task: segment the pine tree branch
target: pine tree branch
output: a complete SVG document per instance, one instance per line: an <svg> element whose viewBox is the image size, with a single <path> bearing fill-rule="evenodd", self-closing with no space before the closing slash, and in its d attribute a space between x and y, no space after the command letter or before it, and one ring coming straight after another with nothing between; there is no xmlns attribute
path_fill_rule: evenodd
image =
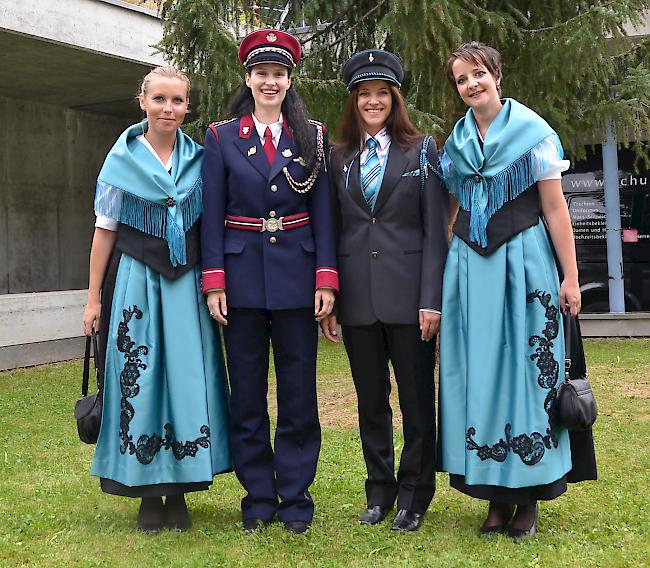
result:
<svg viewBox="0 0 650 568"><path fill-rule="evenodd" d="M321 51L324 49L330 50L335 46L341 43L351 35L355 29L361 25L367 19L372 15L384 5L386 4L387 0L380 0L375 7L371 9L365 14L345 33L335 41L329 44L324 45L314 50L310 51L309 56L316 52Z"/></svg>
<svg viewBox="0 0 650 568"><path fill-rule="evenodd" d="M308 38L300 41L301 45L305 45L306 43L311 42L321 36L328 33L337 26L343 22L341 21L335 21L326 25L326 27L318 31Z"/></svg>
<svg viewBox="0 0 650 568"><path fill-rule="evenodd" d="M541 114L558 132L567 151L577 157L584 155L585 137L600 136L604 119L614 118L623 144L646 138L650 128L650 39L628 36L627 25L641 23L650 7L650 0L549 0L543 3L518 0L305 0L293 3L284 25L290 29L289 18L311 24L300 43L308 45L307 64L296 77L304 102L315 117L329 123L333 139L347 92L344 85L335 79L342 63L356 50L377 42L399 52L408 71L405 86L411 116L423 131L449 132L465 108L456 91L447 84L444 70L449 54L460 42L476 38L502 51L509 93ZM228 99L241 80L241 67L237 64L235 40L221 28L240 31L255 23L262 26L269 18L265 10L287 5L287 0L149 0L159 2L165 28L162 48L170 61L190 72L199 94L194 124L200 138L201 126L224 114Z"/></svg>
<svg viewBox="0 0 650 568"><path fill-rule="evenodd" d="M574 22L582 18L590 15L595 11L603 8L607 8L618 3L618 0L610 0L599 4L590 6L587 11L579 13L572 17L564 21L554 25L535 29L531 29L521 28L522 33L534 34L552 31L565 27Z"/></svg>
<svg viewBox="0 0 650 568"><path fill-rule="evenodd" d="M632 40L632 42L626 50L618 52L612 55L612 59L617 59L623 62L632 57L636 55L637 52L646 47L646 42L649 40L640 41L636 41Z"/></svg>

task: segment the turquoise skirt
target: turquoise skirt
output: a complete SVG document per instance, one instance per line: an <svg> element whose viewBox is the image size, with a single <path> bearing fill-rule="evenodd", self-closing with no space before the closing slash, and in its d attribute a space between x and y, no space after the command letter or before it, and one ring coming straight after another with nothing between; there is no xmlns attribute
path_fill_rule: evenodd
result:
<svg viewBox="0 0 650 568"><path fill-rule="evenodd" d="M553 407L558 388L564 376L564 344L559 299L559 281L553 253L542 221L537 225L516 235L488 256L480 256L456 236L452 241L444 273L443 304L441 325L440 428L440 457L443 471L464 476L464 484L519 488L548 484L563 477L572 468L568 432L556 423Z"/></svg>
<svg viewBox="0 0 650 568"><path fill-rule="evenodd" d="M215 474L230 470L226 377L217 324L210 318L201 290L198 266L174 280L167 279L151 268L123 253L116 274L106 348L102 425L91 470L92 474L129 487L210 482Z"/></svg>

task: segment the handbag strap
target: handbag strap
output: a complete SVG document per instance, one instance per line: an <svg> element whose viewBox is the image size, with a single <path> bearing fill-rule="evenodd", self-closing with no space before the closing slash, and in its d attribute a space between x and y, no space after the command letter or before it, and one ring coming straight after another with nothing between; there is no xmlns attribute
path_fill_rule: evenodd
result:
<svg viewBox="0 0 650 568"><path fill-rule="evenodd" d="M86 397L88 393L90 366L90 355L91 343L93 350L93 355L98 391L101 390L101 385L99 379L99 375L97 366L98 354L97 333L93 330L92 335L86 337L86 341L82 382L82 396Z"/></svg>
<svg viewBox="0 0 650 568"><path fill-rule="evenodd" d="M91 336L87 336L86 341L83 372L82 383L82 395L83 397L87 396L88 392L89 373L90 355L91 340Z"/></svg>
<svg viewBox="0 0 650 568"><path fill-rule="evenodd" d="M564 329L565 349L565 366L564 383L569 383L570 379L570 370L572 362L571 355L571 335L572 337L571 328L571 319L573 316L569 313L567 314L563 314Z"/></svg>

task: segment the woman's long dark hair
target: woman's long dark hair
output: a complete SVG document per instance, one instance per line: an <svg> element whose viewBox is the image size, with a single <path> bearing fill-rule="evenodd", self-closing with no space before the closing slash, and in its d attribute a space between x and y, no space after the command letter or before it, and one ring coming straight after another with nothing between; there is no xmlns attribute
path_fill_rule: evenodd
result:
<svg viewBox="0 0 650 568"><path fill-rule="evenodd" d="M400 90L395 86L388 84L392 100L391 111L387 120L385 126L393 141L404 147L409 147L419 143L423 136L409 119L404 100ZM339 142L337 148L344 151L350 151L359 148L363 139L364 129L357 105L359 85L358 84L348 96L344 109L341 121Z"/></svg>
<svg viewBox="0 0 650 568"><path fill-rule="evenodd" d="M311 171L316 165L318 158L313 126L308 122L309 116L302 100L292 85L287 91L281 106L281 112L289 127L299 154L306 162L308 170ZM248 114L253 114L255 103L251 90L244 81L235 93L229 104L229 118L239 118Z"/></svg>

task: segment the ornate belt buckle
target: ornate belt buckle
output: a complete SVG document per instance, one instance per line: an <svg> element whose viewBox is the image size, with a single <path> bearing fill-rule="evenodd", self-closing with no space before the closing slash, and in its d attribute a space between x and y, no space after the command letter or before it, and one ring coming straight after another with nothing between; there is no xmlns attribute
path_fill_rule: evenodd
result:
<svg viewBox="0 0 650 568"><path fill-rule="evenodd" d="M275 232L280 229L280 225L277 218L271 218L266 220L266 228L268 232Z"/></svg>
<svg viewBox="0 0 650 568"><path fill-rule="evenodd" d="M283 229L282 223L281 219L274 218L262 219L262 231L267 231L272 233Z"/></svg>

